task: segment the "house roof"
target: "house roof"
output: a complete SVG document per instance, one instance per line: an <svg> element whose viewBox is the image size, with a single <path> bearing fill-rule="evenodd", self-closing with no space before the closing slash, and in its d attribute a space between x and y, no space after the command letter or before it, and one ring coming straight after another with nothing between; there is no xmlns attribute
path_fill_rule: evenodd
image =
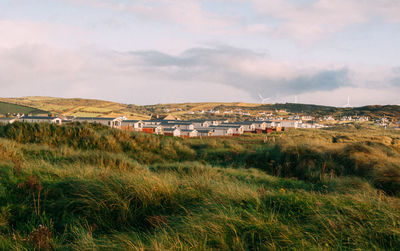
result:
<svg viewBox="0 0 400 251"><path fill-rule="evenodd" d="M196 129L190 130L192 129L181 129L181 132L191 132L198 131Z"/></svg>
<svg viewBox="0 0 400 251"><path fill-rule="evenodd" d="M216 130L220 129L218 130L226 130L235 128L239 128L242 126L211 126L209 127Z"/></svg>
<svg viewBox="0 0 400 251"><path fill-rule="evenodd" d="M229 125L246 125L259 124L266 123L262 121L239 121L241 122L237 122L223 123L224 126L224 124Z"/></svg>
<svg viewBox="0 0 400 251"><path fill-rule="evenodd" d="M91 121L96 120L103 120L105 121L110 120L114 120L119 118L111 118L95 117L77 117L76 120L93 120Z"/></svg>
<svg viewBox="0 0 400 251"><path fill-rule="evenodd" d="M207 133L212 132L212 129L196 129L198 132L203 133Z"/></svg>
<svg viewBox="0 0 400 251"><path fill-rule="evenodd" d="M160 125L143 125L143 128L155 128L162 127Z"/></svg>
<svg viewBox="0 0 400 251"><path fill-rule="evenodd" d="M224 129L235 128L239 128L243 126L241 125L237 125L239 124L232 125L222 124L220 125L216 125L210 126L210 128L214 128L218 129L219 128Z"/></svg>
<svg viewBox="0 0 400 251"><path fill-rule="evenodd" d="M141 120L123 120L122 123L134 123L141 122Z"/></svg>
<svg viewBox="0 0 400 251"><path fill-rule="evenodd" d="M57 117L53 117L39 116L24 116L20 118L23 119L37 119L41 120L40 119L46 120L61 119Z"/></svg>
<svg viewBox="0 0 400 251"><path fill-rule="evenodd" d="M176 130L181 130L178 128L164 128L164 132L172 132Z"/></svg>

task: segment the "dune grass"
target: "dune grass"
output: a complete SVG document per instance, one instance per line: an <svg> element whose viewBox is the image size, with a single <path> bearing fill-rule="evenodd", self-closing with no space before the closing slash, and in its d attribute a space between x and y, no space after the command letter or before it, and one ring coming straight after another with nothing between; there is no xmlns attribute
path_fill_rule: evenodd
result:
<svg viewBox="0 0 400 251"><path fill-rule="evenodd" d="M396 133L377 131L373 135L368 131L341 130L323 131L290 131L269 136L265 143L265 136L251 135L235 138L184 139L123 132L98 126L79 124L65 126L17 124L0 127L0 250L7 250L357 250L398 250L400 246L400 200L397 194L399 181L395 178L398 169L399 149L394 143L398 137ZM332 138L346 135L347 143L339 143ZM390 144L384 137L393 139Z"/></svg>

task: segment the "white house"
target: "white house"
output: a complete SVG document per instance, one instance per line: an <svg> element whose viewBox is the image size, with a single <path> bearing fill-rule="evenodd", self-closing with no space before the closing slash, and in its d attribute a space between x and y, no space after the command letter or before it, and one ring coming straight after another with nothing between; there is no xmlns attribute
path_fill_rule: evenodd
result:
<svg viewBox="0 0 400 251"><path fill-rule="evenodd" d="M210 122L209 121L201 120L189 120L188 122L192 123L196 129L199 128L208 127L210 126Z"/></svg>
<svg viewBox="0 0 400 251"><path fill-rule="evenodd" d="M211 126L210 128L213 130L212 135L213 136L232 136L234 132L233 133L233 129L229 126L224 126L220 125L222 126Z"/></svg>
<svg viewBox="0 0 400 251"><path fill-rule="evenodd" d="M198 136L201 137L207 137L212 136L213 132L213 130L209 128L200 128L195 130L199 131L198 132Z"/></svg>
<svg viewBox="0 0 400 251"><path fill-rule="evenodd" d="M239 126L243 127L243 132L240 133L240 134L244 132L251 132L255 131L256 126L255 122L243 121L242 122L228 123L224 123L220 125L224 126L233 127Z"/></svg>
<svg viewBox="0 0 400 251"><path fill-rule="evenodd" d="M121 129L122 120L123 122L124 118L122 117L114 118L110 118L92 117L78 117L74 120L80 122L95 123L111 127L112 128L116 128Z"/></svg>
<svg viewBox="0 0 400 251"><path fill-rule="evenodd" d="M298 120L282 120L281 122L280 120L281 126L281 127L288 128L298 128L300 123L299 122Z"/></svg>
<svg viewBox="0 0 400 251"><path fill-rule="evenodd" d="M165 123L164 123L160 125L169 127L168 125L171 125L182 130L183 129L190 130L194 130L195 127L193 123L189 122L178 122L174 121L174 122L169 121L167 125Z"/></svg>
<svg viewBox="0 0 400 251"><path fill-rule="evenodd" d="M160 125L143 125L142 131L147 133L156 134L163 134L164 128Z"/></svg>
<svg viewBox="0 0 400 251"><path fill-rule="evenodd" d="M255 129L265 130L267 126L267 123L263 121L256 121L255 123L254 121L255 127Z"/></svg>
<svg viewBox="0 0 400 251"><path fill-rule="evenodd" d="M164 131L164 135L178 137L182 136L181 135L181 130L178 128L164 128L163 131Z"/></svg>
<svg viewBox="0 0 400 251"><path fill-rule="evenodd" d="M122 130L135 131L142 131L143 126L143 122L140 120L122 120L121 123L121 128Z"/></svg>
<svg viewBox="0 0 400 251"><path fill-rule="evenodd" d="M22 122L35 123L49 123L61 125L62 123L62 119L57 117L43 116L24 116L22 117L18 120Z"/></svg>
<svg viewBox="0 0 400 251"><path fill-rule="evenodd" d="M192 129L181 129L181 137L186 137L184 138L191 137L198 137L198 131L196 129L190 130Z"/></svg>

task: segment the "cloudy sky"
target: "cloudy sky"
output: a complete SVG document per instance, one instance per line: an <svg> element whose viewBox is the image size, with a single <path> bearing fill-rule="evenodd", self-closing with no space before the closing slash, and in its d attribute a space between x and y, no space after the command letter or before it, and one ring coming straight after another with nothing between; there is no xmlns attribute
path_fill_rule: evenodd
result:
<svg viewBox="0 0 400 251"><path fill-rule="evenodd" d="M296 96L297 102L341 106L346 105L348 95L353 106L371 104L400 104L400 0L0 0L0 97L10 97L35 95L46 96L95 98L135 104L149 104L175 102L228 101L261 102L259 96L270 98L270 102L294 102Z"/></svg>

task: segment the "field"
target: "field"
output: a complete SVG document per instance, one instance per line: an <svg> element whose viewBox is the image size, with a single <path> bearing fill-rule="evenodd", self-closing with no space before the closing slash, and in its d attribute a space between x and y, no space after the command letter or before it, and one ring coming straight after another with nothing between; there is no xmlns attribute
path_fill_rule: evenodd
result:
<svg viewBox="0 0 400 251"><path fill-rule="evenodd" d="M8 103L2 102L0 102L0 114L5 115L9 113L31 114L35 114L46 113L45 111L30 107L26 106Z"/></svg>
<svg viewBox="0 0 400 251"><path fill-rule="evenodd" d="M367 127L340 127L327 130L291 130L266 136L249 134L233 138L182 139L138 133L130 133L95 125L75 124L61 126L17 123L0 127L0 249L9 250L288 250L400 250L400 132Z"/></svg>
<svg viewBox="0 0 400 251"><path fill-rule="evenodd" d="M110 116L112 117L125 116L129 118L142 119L149 119L148 115L139 112L139 113L132 109L129 109L127 105L108 101L85 99L67 99L48 97L26 97L22 98L0 98L0 101L2 101L20 105L28 106L47 111L54 114L59 114L72 116L91 117L105 117Z"/></svg>

